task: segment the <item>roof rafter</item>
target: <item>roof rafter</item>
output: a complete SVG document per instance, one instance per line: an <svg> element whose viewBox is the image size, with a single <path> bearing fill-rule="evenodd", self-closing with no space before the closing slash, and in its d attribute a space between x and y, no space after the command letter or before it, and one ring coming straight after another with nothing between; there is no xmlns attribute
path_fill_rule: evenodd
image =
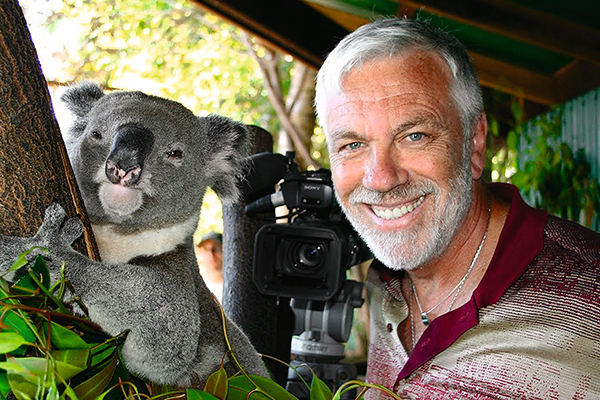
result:
<svg viewBox="0 0 600 400"><path fill-rule="evenodd" d="M424 9L435 14L502 35L556 52L595 63L600 64L600 30L546 13L503 0L491 0L484 2L477 0L396 0L401 4Z"/></svg>

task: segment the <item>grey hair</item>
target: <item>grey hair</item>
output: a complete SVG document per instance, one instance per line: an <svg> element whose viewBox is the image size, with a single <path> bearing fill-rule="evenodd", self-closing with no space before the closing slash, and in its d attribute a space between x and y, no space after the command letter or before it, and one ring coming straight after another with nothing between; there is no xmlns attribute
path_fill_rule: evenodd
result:
<svg viewBox="0 0 600 400"><path fill-rule="evenodd" d="M326 134L326 99L329 93L342 93L342 80L350 71L361 66L365 62L399 55L403 52L414 50L433 51L440 55L447 63L451 71L453 79L450 90L453 99L460 112L463 131L466 139L470 136L483 109L483 102L481 90L476 73L468 53L455 37L422 21L397 18L384 18L360 27L345 37L328 56L317 74L316 85L315 106L319 122ZM466 148L470 141L466 140Z"/></svg>

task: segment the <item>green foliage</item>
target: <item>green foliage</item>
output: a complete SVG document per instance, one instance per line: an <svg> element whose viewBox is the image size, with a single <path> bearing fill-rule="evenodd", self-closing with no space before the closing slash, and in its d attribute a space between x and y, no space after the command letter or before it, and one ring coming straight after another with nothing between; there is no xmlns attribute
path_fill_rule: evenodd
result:
<svg viewBox="0 0 600 400"><path fill-rule="evenodd" d="M72 31L79 35L79 43L75 46L53 54L54 58L63 57L60 80L66 82L88 79L109 87L130 90L138 90L180 101L197 114L218 113L249 124L255 124L275 133L280 128L268 100L259 69L239 39L240 31L227 22L203 11L192 2L183 0L128 2L120 0L95 1L91 0L64 0L62 9L49 17L48 22L51 29L58 31L68 25L77 26ZM283 70L289 70L294 63L284 62Z"/></svg>
<svg viewBox="0 0 600 400"><path fill-rule="evenodd" d="M179 390L147 384L130 376L125 369L120 354L125 334L110 338L86 318L80 318L72 315L63 303L63 296L68 283L63 274L59 282L50 285L49 273L44 258L38 255L32 263L22 261L31 250L19 257L12 269L27 268L26 274L11 286L0 276L0 400L6 400L11 392L19 400L56 400L68 398L90 400L144 399L170 399L186 397L191 400L244 400L248 399L293 400L297 398L271 380L263 377L246 374L239 365L240 373L230 377L222 366L209 377L203 390L191 389ZM309 387L310 400L324 400L339 399L342 393L359 388L381 390L395 398L399 398L381 386L355 381L347 382L334 394L321 379L313 375ZM236 364L235 354L231 353Z"/></svg>
<svg viewBox="0 0 600 400"><path fill-rule="evenodd" d="M527 149L522 155L526 161L522 169L517 172L512 178L512 182L520 188L527 195L534 198L535 206L545 209L551 213L583 224L590 227L594 217L600 215L600 187L597 180L591 174L591 167L585 157L585 149L579 149L575 154L571 149L561 138L561 125L562 115L558 113L552 118L541 118L535 121L534 125L540 133L536 136L526 135L522 138L527 142Z"/></svg>
<svg viewBox="0 0 600 400"><path fill-rule="evenodd" d="M508 133L505 146L487 157L491 168L492 180L512 183L518 187L532 206L544 209L551 213L577 222L589 227L593 225L594 221L600 214L600 186L597 179L592 176L591 167L585 156L585 152L583 148L575 152L562 139L562 113L556 112L549 116L540 117L531 123L534 134L524 131L521 122L523 112L517 101L512 101L511 109L515 123L514 128ZM492 120L490 124L490 135L497 135L497 124Z"/></svg>
<svg viewBox="0 0 600 400"><path fill-rule="evenodd" d="M86 320L71 315L63 304L60 297L64 293L65 279L50 287L49 273L43 258L38 256L23 277L12 285L0 278L0 365L0 399L6 399L10 391L19 399L57 399L67 396L73 398L92 399L102 394L108 398L112 398L118 378L126 378L126 373L119 360L119 340L106 337L97 327ZM25 266L23 254L12 269Z"/></svg>

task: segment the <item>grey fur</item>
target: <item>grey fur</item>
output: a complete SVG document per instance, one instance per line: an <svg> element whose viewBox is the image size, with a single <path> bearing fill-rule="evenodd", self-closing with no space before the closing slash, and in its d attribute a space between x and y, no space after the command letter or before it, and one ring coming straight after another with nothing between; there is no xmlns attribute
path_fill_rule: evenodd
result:
<svg viewBox="0 0 600 400"><path fill-rule="evenodd" d="M84 83L68 88L62 99L76 118L66 138L68 152L99 246L103 262L94 262L71 249L71 242L83 233L80 219L71 219L63 224L65 213L56 203L47 209L44 223L33 238L0 237L0 272L5 272L19 254L33 246L43 246L49 249L48 264L55 276L62 260L66 260L67 276L89 311L91 319L111 336L130 329L123 348L124 361L130 372L157 383L179 386L196 386L205 381L209 374L218 369L227 350L218 306L198 272L192 238L206 188L210 186L226 201L236 201L239 195L235 179L241 168L240 161L249 154L250 134L245 126L220 116L198 117L179 103L137 92L115 92L106 94L95 84ZM154 141L146 155L136 183L127 188L110 182L104 172L107 157L114 148L115 134L121 126L137 126L140 133L149 132ZM268 376L265 366L245 335L233 322L226 319L227 329L234 353L247 373ZM237 371L229 355L225 364L230 373Z"/></svg>

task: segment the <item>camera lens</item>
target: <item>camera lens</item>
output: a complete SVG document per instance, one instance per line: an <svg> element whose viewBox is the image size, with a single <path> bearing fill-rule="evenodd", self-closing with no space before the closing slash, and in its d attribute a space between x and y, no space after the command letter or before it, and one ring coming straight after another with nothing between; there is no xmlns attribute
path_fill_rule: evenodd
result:
<svg viewBox="0 0 600 400"><path fill-rule="evenodd" d="M309 267L314 267L319 265L323 260L325 252L321 244L303 244L299 250L299 260L302 265Z"/></svg>
<svg viewBox="0 0 600 400"><path fill-rule="evenodd" d="M281 242L277 250L276 259L277 268L286 276L291 277L301 277L315 279L321 279L327 271L328 257L328 245L324 241L304 240L289 239Z"/></svg>

